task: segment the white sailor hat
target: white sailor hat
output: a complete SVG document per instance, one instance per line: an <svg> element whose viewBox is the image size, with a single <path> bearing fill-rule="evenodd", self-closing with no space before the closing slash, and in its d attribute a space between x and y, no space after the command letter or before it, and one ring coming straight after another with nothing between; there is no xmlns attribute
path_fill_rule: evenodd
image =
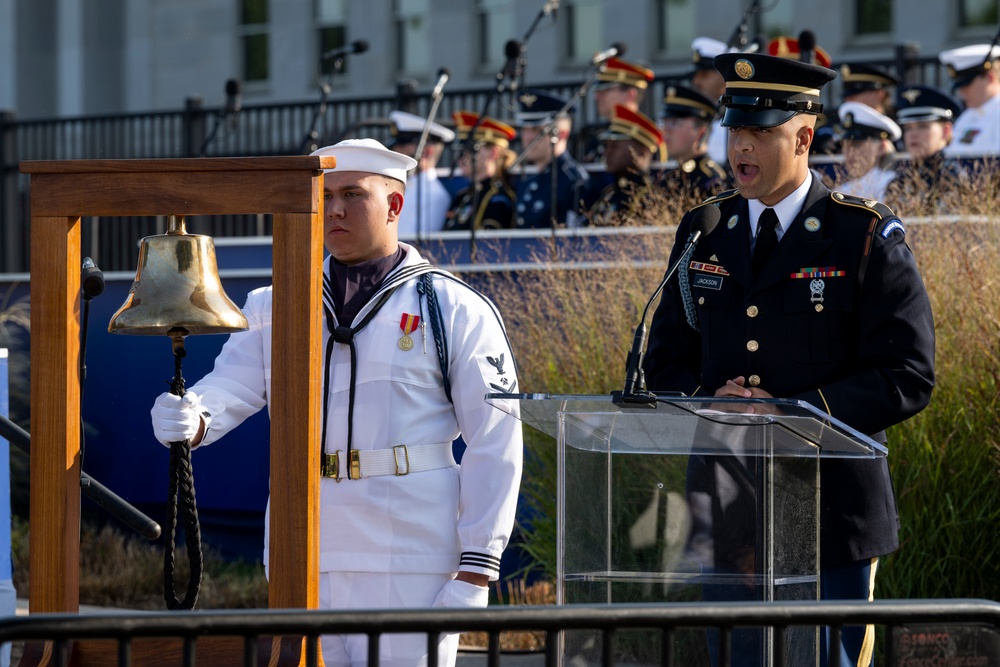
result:
<svg viewBox="0 0 1000 667"><path fill-rule="evenodd" d="M389 115L393 140L390 147L400 144L417 143L423 132L426 122L426 118L410 113L402 111L392 111ZM427 142L449 143L453 141L455 137L454 131L436 122L431 122L428 129Z"/></svg>
<svg viewBox="0 0 1000 667"><path fill-rule="evenodd" d="M838 113L843 129L842 136L846 139L888 139L895 141L901 138L902 134L901 128L891 119L869 106L859 102L849 101L841 104L838 109Z"/></svg>
<svg viewBox="0 0 1000 667"><path fill-rule="evenodd" d="M410 157L390 150L375 139L366 138L344 140L334 145L321 148L310 154L316 156L334 156L336 160L336 168L332 170L324 170L324 173L353 171L379 174L405 183L407 179L407 172L417 167L417 161Z"/></svg>
<svg viewBox="0 0 1000 667"><path fill-rule="evenodd" d="M969 84L977 76L994 66L994 61L1000 60L1000 45L976 44L945 51L939 54L939 61L946 66L953 83L953 88L959 88Z"/></svg>

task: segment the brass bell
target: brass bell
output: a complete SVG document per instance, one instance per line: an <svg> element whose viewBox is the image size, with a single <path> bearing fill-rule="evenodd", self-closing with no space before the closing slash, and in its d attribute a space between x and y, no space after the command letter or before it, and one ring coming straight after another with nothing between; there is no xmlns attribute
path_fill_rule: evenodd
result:
<svg viewBox="0 0 1000 667"><path fill-rule="evenodd" d="M199 334L229 333L246 330L249 324L243 313L226 295L219 279L213 240L210 236L187 234L183 216L170 215L167 234L144 237L141 243L137 273L125 302L112 317L107 330L111 333L138 335L168 335L174 338Z"/></svg>

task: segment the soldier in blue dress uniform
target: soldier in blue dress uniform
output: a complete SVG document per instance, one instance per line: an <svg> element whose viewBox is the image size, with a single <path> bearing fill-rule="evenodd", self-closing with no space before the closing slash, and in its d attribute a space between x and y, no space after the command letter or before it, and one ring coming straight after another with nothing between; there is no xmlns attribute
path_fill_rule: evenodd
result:
<svg viewBox="0 0 1000 667"><path fill-rule="evenodd" d="M614 57L606 61L597 75L594 90L595 109L600 120L581 129L579 140L584 147L581 156L581 163L600 162L603 158L604 141L598 136L608 128L614 107L623 106L633 111L639 111L650 83L654 78L654 72L646 67Z"/></svg>
<svg viewBox="0 0 1000 667"><path fill-rule="evenodd" d="M760 54L731 53L718 56L714 63L727 80L723 124L730 129L729 160L737 190L724 192L686 213L679 225L669 265L684 261L667 284L653 318L644 366L650 389L699 396L754 398L777 397L805 401L880 443L886 443L885 430L917 414L928 404L934 384L934 323L929 300L899 218L883 204L830 191L809 169L808 158L817 115L822 111L820 91L836 74L823 66ZM898 515L886 457L869 459L823 458L820 462L820 598L871 600L879 557L898 548ZM873 627L845 627L841 636L843 665L872 665ZM722 221L685 256L684 251L699 206L717 206ZM761 664L752 640L733 632L733 664ZM727 472L707 459L701 480L722 480ZM723 537L744 528L725 524L714 529ZM821 632L821 663L826 666L828 633ZM725 497L717 495L713 501L725 519ZM754 405L754 413L774 408L765 403ZM738 554L732 565L746 564Z"/></svg>
<svg viewBox="0 0 1000 667"><path fill-rule="evenodd" d="M654 156L662 155L663 143L662 134L654 121L641 113L620 105L613 110L609 127L599 136L605 144L605 163L609 174L613 177L613 181L603 189L588 215L590 225L619 225L643 222L643 216L651 206L650 196L654 190L650 170Z"/></svg>
<svg viewBox="0 0 1000 667"><path fill-rule="evenodd" d="M839 71L842 84L842 102L857 102L868 106L894 120L892 92L899 82L899 78L890 72L878 67L862 63L841 64ZM815 154L836 154L841 152L841 129L838 110L833 108L822 115L811 150Z"/></svg>
<svg viewBox="0 0 1000 667"><path fill-rule="evenodd" d="M894 119L893 102L893 91L900 81L897 76L879 67L862 63L840 65L839 71L842 82L842 98L844 102L854 101L868 105L884 115Z"/></svg>
<svg viewBox="0 0 1000 667"><path fill-rule="evenodd" d="M458 192L447 215L444 231L478 229L508 229L513 227L515 193L509 182L507 170L515 155L509 148L509 143L517 136L514 128L498 120L468 111L455 111L453 117L459 140L465 143L457 160L464 176L470 180L470 185Z"/></svg>
<svg viewBox="0 0 1000 667"><path fill-rule="evenodd" d="M958 101L943 91L928 86L914 85L901 89L897 118L903 132L903 139L909 160L898 165L896 178L887 185L886 200L891 206L915 215L930 215L960 208L961 203L955 199L968 180L968 172L955 160L947 157L944 151L953 138L953 123L962 111Z"/></svg>
<svg viewBox="0 0 1000 667"><path fill-rule="evenodd" d="M692 56L691 61L692 69L686 76L691 86L711 100L718 100L724 91L725 81L714 66L714 57L725 52L736 51L724 42L708 37L697 37L692 40L691 46ZM721 118L716 117L712 122L708 135L708 155L718 164L725 166L727 159L727 133L725 128L721 126Z"/></svg>
<svg viewBox="0 0 1000 667"><path fill-rule="evenodd" d="M535 173L522 173L517 187L516 224L518 228L546 228L556 226L578 227L586 223L582 211L588 210L592 199L589 174L567 152L567 143L572 130L571 109L564 110L568 100L542 91L527 90L520 96L517 121L521 129L522 160L536 168Z"/></svg>
<svg viewBox="0 0 1000 667"><path fill-rule="evenodd" d="M668 158L677 161L677 169L663 172L661 184L669 194L687 196L700 200L722 190L729 179L725 170L708 155L708 136L712 123L718 112L718 104L696 89L678 85L667 87L665 92L663 116L661 122Z"/></svg>

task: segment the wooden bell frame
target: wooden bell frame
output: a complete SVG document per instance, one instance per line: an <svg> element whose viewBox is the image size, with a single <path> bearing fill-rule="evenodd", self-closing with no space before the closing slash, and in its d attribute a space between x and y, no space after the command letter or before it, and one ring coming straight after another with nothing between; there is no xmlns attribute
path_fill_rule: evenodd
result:
<svg viewBox="0 0 1000 667"><path fill-rule="evenodd" d="M270 530L269 608L315 609L318 605L319 465L318 442L321 418L321 292L323 249L323 169L335 168L334 157L296 156L288 157L39 161L22 162L19 170L30 175L31 225L31 350L30 389L32 450L30 468L30 613L79 612L80 488L80 385L78 375L80 337L81 217L273 213L273 336L270 473L271 488L283 490L271 495ZM134 664L178 664L182 640L137 640L133 646ZM213 637L198 640L198 654L208 664L241 664L242 642L235 637L224 646ZM84 642L73 646L73 660L81 664L110 664L107 651L88 651ZM284 665L287 649L268 639L263 665L280 651ZM292 665L304 661L303 639L292 641Z"/></svg>

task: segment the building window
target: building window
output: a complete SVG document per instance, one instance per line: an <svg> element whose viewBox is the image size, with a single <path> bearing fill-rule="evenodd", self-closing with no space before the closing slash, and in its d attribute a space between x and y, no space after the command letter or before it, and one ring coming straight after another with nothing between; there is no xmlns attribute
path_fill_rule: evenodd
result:
<svg viewBox="0 0 1000 667"><path fill-rule="evenodd" d="M347 0L316 0L317 45L318 49L317 60L320 64L320 72L324 77L347 71L350 58L342 58L338 67L335 71L335 60L331 58L324 58L323 54L342 48L347 44Z"/></svg>
<svg viewBox="0 0 1000 667"><path fill-rule="evenodd" d="M513 4L511 0L478 0L477 15L478 53L477 61L479 66L484 69L499 69L506 62L506 45L509 40L514 38L515 33Z"/></svg>
<svg viewBox="0 0 1000 667"><path fill-rule="evenodd" d="M747 40L754 41L759 34L770 40L781 36L798 38L798 33L794 29L793 3L771 2L762 5L768 10L750 14L748 22L748 31Z"/></svg>
<svg viewBox="0 0 1000 667"><path fill-rule="evenodd" d="M1000 21L1000 0L959 0L959 26L964 27L978 27L982 26L995 27Z"/></svg>
<svg viewBox="0 0 1000 667"><path fill-rule="evenodd" d="M603 9L601 0L573 0L565 4L565 15L563 41L564 50L563 54L567 63L580 63L588 61L592 58L593 54L605 48L601 29L603 22L602 13Z"/></svg>
<svg viewBox="0 0 1000 667"><path fill-rule="evenodd" d="M394 19L396 50L396 68L398 73L406 75L426 75L431 71L430 56L430 21L429 0L394 0Z"/></svg>
<svg viewBox="0 0 1000 667"><path fill-rule="evenodd" d="M890 33L892 28L892 0L857 0L855 6L855 35Z"/></svg>
<svg viewBox="0 0 1000 667"><path fill-rule="evenodd" d="M694 3L690 0L657 0L656 7L656 40L657 50L662 53L685 53L690 51L692 38L695 33L695 12Z"/></svg>
<svg viewBox="0 0 1000 667"><path fill-rule="evenodd" d="M255 81L266 81L269 77L268 10L268 0L241 0L241 30L243 65L243 80L248 82Z"/></svg>

